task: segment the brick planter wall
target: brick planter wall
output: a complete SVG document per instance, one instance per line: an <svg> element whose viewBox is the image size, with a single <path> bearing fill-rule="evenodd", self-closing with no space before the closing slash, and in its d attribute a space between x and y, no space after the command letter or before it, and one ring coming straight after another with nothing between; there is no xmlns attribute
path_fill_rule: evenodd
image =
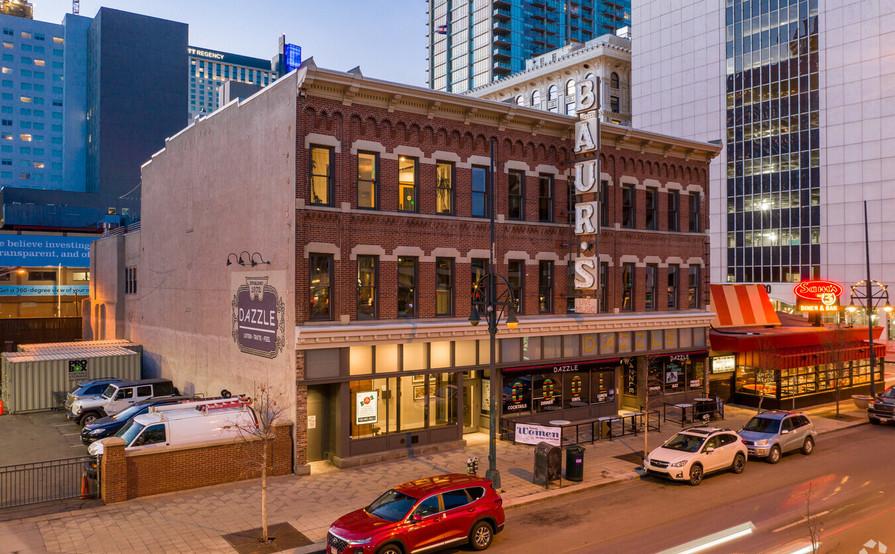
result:
<svg viewBox="0 0 895 554"><path fill-rule="evenodd" d="M260 477L260 468L256 461L261 459L261 442L256 440L221 443L202 443L187 446L125 453L121 439L113 438L104 443L104 453L101 466L102 476L101 496L105 503L113 503L144 496L177 491ZM292 426L287 423L276 426L276 436L272 446L272 455L268 461L268 476L284 475L292 472L293 453Z"/></svg>

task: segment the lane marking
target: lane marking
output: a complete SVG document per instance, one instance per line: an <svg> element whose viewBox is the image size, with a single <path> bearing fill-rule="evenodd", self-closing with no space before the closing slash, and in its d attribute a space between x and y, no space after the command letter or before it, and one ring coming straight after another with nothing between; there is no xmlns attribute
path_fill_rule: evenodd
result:
<svg viewBox="0 0 895 554"><path fill-rule="evenodd" d="M772 533L777 533L788 529L802 524L808 521L807 515L796 521L786 525L777 528L772 531ZM821 517L830 513L829 509L812 516L812 518L816 518Z"/></svg>
<svg viewBox="0 0 895 554"><path fill-rule="evenodd" d="M754 524L750 521L706 536L673 548L664 550L658 554L696 554L750 535L754 532L755 528Z"/></svg>

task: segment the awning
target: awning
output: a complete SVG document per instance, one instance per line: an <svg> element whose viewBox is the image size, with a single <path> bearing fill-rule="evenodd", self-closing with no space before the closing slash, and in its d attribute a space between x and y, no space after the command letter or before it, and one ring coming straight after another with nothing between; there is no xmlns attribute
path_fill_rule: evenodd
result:
<svg viewBox="0 0 895 554"><path fill-rule="evenodd" d="M732 327L782 325L772 305L764 286L755 284L736 284L734 285L711 285L711 306L715 316L712 326L716 328Z"/></svg>
<svg viewBox="0 0 895 554"><path fill-rule="evenodd" d="M862 344L852 344L837 350L821 350L806 348L776 352L773 356L777 360L771 360L771 368L787 368L820 365L869 359L870 355L869 343ZM885 344L874 343L874 352L878 360L885 357Z"/></svg>

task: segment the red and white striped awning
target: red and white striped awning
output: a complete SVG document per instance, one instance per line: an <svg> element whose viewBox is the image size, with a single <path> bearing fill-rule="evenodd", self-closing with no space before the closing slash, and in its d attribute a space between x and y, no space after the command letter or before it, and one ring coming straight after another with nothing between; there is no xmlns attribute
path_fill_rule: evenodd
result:
<svg viewBox="0 0 895 554"><path fill-rule="evenodd" d="M753 326L782 325L774 309L764 286L759 284L736 284L734 285L711 285L711 306L716 315L712 324L716 328Z"/></svg>

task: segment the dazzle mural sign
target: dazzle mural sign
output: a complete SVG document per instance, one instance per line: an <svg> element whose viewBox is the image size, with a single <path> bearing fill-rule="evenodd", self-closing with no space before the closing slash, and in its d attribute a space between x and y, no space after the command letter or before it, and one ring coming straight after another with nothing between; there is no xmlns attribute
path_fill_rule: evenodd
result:
<svg viewBox="0 0 895 554"><path fill-rule="evenodd" d="M841 284L835 282L823 280L811 280L800 282L794 286L794 291L797 301L797 310L809 313L823 313L838 312L840 309L840 298L844 290Z"/></svg>
<svg viewBox="0 0 895 554"><path fill-rule="evenodd" d="M241 352L268 358L275 358L285 345L285 304L275 287L270 284L268 276L244 276L245 282L237 287L234 293L231 305L232 309L232 336Z"/></svg>

